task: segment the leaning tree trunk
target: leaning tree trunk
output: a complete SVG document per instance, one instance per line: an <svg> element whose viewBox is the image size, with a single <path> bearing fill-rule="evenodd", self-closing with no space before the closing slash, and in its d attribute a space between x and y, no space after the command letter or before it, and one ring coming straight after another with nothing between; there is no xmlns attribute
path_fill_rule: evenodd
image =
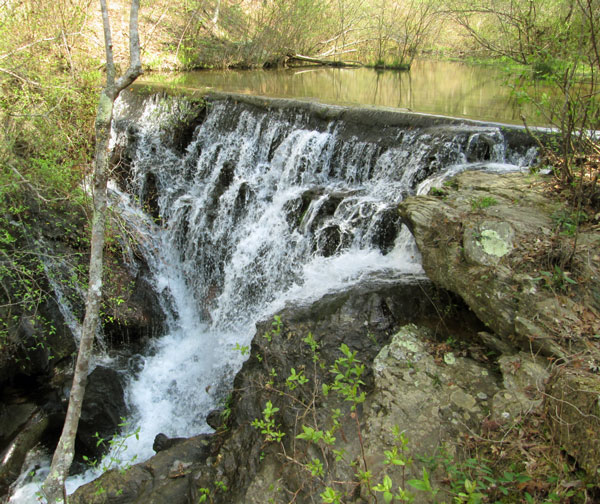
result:
<svg viewBox="0 0 600 504"><path fill-rule="evenodd" d="M138 30L139 0L132 0L130 15L130 64L125 74L116 81L110 25L106 0L100 0L104 28L107 78L106 85L100 94L95 124L96 142L93 181L93 212L89 277L85 316L82 329L78 354L64 427L57 447L54 454L49 474L43 485L43 493L49 503L67 501L64 483L73 460L76 435L85 391L94 338L99 319L99 311L102 293L103 250L107 209L107 185L109 162L108 151L114 103L120 92L132 83L141 73L140 48Z"/></svg>

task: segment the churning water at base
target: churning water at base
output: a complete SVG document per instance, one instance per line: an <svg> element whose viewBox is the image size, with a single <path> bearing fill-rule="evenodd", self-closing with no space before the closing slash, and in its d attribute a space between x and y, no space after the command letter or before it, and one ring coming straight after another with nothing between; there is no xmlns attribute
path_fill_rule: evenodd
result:
<svg viewBox="0 0 600 504"><path fill-rule="evenodd" d="M286 302L306 303L365 280L397 281L406 275L423 275L412 235L400 223L396 206L407 195L426 188L446 173L471 167L513 170L530 161L508 148L499 127L476 127L382 128L379 132L361 124L318 118L301 109L271 109L225 101L210 102L202 122L199 105L185 99L153 97L141 103L133 98L119 100L113 146L122 158L119 186L112 189L112 201L135 238L133 246L148 264L153 287L159 295L167 320L167 334L153 342L148 354L133 356L127 371L126 395L131 414L129 430L139 429L139 440L129 436L123 443L128 447L108 454L124 463L151 457L154 435L189 436L210 431L204 419L225 397L233 377L245 357L235 348L250 345L255 323L282 308ZM20 489L10 502L32 502L32 484ZM98 474L92 471L68 481L69 491Z"/></svg>

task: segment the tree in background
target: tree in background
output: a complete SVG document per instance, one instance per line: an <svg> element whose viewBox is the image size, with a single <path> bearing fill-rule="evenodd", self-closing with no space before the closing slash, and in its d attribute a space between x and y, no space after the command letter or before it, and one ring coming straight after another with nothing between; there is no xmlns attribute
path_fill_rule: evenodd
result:
<svg viewBox="0 0 600 504"><path fill-rule="evenodd" d="M374 35L374 51L376 64L384 66L386 62L386 55L390 54L391 66L409 67L427 40L432 31L432 27L439 14L439 3L431 0L408 0L404 1L386 0L377 0L370 30Z"/></svg>
<svg viewBox="0 0 600 504"><path fill-rule="evenodd" d="M493 54L503 56L521 64L527 65L549 56L557 41L564 39L568 31L568 24L573 14L573 0L449 0L448 5L452 14L452 19L459 25L463 27L481 49Z"/></svg>
<svg viewBox="0 0 600 504"><path fill-rule="evenodd" d="M487 54L503 57L530 67L530 73L522 73L513 85L517 99L534 105L543 122L553 126L561 135L555 149L560 158L555 160L557 175L564 184L572 186L575 206L580 206L582 199L597 198L597 173L592 169L595 163L586 161L600 154L599 140L597 132L600 128L600 43L598 39L600 27L600 0L457 0L450 3L453 17ZM543 145L548 155L553 154Z"/></svg>
<svg viewBox="0 0 600 504"><path fill-rule="evenodd" d="M130 12L129 40L130 60L129 66L124 75L117 79L113 53L112 37L106 0L100 0L104 31L106 60L106 84L100 94L96 118L96 138L93 189L93 213L89 277L85 316L82 328L78 354L64 427L57 447L54 454L49 474L43 486L43 491L48 502L67 501L64 483L74 457L75 439L83 402L94 338L98 323L102 292L103 253L107 207L107 183L109 172L109 164L108 151L114 103L121 91L133 83L141 73L140 46L138 31L138 22L139 0L132 0Z"/></svg>

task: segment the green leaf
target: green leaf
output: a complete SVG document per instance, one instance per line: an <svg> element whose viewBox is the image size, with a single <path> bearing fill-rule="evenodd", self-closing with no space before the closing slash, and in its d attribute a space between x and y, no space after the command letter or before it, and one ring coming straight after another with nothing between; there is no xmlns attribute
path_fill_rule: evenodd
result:
<svg viewBox="0 0 600 504"><path fill-rule="evenodd" d="M412 487L418 490L424 491L428 491L430 490L430 486L425 481L418 479L412 479L407 482L411 487Z"/></svg>

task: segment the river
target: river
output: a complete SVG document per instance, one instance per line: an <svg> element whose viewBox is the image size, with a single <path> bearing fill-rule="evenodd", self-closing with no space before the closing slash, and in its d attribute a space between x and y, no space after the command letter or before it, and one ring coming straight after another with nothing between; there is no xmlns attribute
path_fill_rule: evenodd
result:
<svg viewBox="0 0 600 504"><path fill-rule="evenodd" d="M509 84L512 75L500 67L468 64L460 62L423 60L415 62L409 72L389 70L384 71L367 68L340 68L310 67L270 70L211 70L168 74L148 73L138 81L138 86L167 86L188 92L197 91L200 95L210 91L231 92L274 97L309 99L338 105L368 105L406 109L417 112L513 124L522 124L521 113L526 117L528 124L541 126L543 122L538 116L534 108L519 106Z"/></svg>

